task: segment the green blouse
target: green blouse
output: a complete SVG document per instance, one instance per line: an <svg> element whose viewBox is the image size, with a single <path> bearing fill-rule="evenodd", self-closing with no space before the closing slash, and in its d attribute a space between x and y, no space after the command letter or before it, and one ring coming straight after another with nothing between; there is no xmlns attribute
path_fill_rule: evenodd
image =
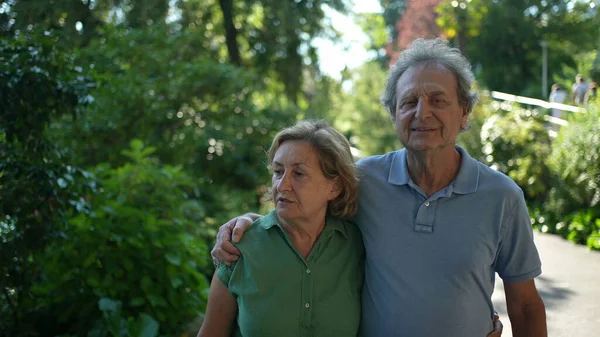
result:
<svg viewBox="0 0 600 337"><path fill-rule="evenodd" d="M358 334L361 303L361 292L364 269L364 249L359 230L355 225L334 217L328 216L326 225L306 260L296 250L289 237L281 227L274 211L255 222L245 233L243 238L237 246L241 253L240 259L230 267L222 264L218 268L218 276L237 300L238 306L237 325L234 329L234 336L253 337L354 337Z"/></svg>

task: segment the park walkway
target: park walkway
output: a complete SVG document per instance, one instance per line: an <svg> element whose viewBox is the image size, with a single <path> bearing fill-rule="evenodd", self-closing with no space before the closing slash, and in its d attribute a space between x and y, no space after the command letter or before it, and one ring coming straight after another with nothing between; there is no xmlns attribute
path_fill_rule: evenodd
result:
<svg viewBox="0 0 600 337"><path fill-rule="evenodd" d="M586 246L578 246L555 235L542 234L535 232L535 239L542 261L542 275L536 279L536 285L546 305L548 330L548 337L600 337L600 252L589 251ZM497 311L498 311L505 326L503 336L510 337L512 334L504 300L504 293L501 280L497 277L495 293L492 298Z"/></svg>

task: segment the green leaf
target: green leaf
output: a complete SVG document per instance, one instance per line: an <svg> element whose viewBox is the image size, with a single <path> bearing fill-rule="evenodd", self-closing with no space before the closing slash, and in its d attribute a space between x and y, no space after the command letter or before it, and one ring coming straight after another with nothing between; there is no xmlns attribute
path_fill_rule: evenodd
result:
<svg viewBox="0 0 600 337"><path fill-rule="evenodd" d="M87 337L106 337L108 332L106 330L104 327L98 327L88 332Z"/></svg>
<svg viewBox="0 0 600 337"><path fill-rule="evenodd" d="M141 332L140 337L155 337L158 335L159 325L152 317L146 314L142 313L140 316L142 323L143 327Z"/></svg>
<svg viewBox="0 0 600 337"><path fill-rule="evenodd" d="M175 289L179 287L183 284L183 281L178 277L172 277L170 280L172 287Z"/></svg>
<svg viewBox="0 0 600 337"><path fill-rule="evenodd" d="M131 148L137 152L141 151L143 149L144 145L142 141L138 139L133 139L130 144Z"/></svg>
<svg viewBox="0 0 600 337"><path fill-rule="evenodd" d="M131 258L127 257L126 256L123 260L123 264L126 270L128 271L132 271L134 268L134 264Z"/></svg>
<svg viewBox="0 0 600 337"><path fill-rule="evenodd" d="M181 264L181 260L180 256L173 253L167 253L164 255L168 262L174 265L180 266L179 265Z"/></svg>
<svg viewBox="0 0 600 337"><path fill-rule="evenodd" d="M63 188L67 187L67 181L61 177L57 179L57 184L58 182L59 187Z"/></svg>
<svg viewBox="0 0 600 337"><path fill-rule="evenodd" d="M168 305L166 301L161 297L156 295L150 294L146 296L150 302L153 306L160 307L168 307Z"/></svg>
<svg viewBox="0 0 600 337"><path fill-rule="evenodd" d="M147 292L152 290L153 288L153 284L150 278L146 275L144 275L141 280L140 282L140 286L143 291Z"/></svg>
<svg viewBox="0 0 600 337"><path fill-rule="evenodd" d="M103 298L98 301L100 311L107 312L105 311L111 312L115 312L119 310L121 306L121 302L119 301L115 301L109 298Z"/></svg>
<svg viewBox="0 0 600 337"><path fill-rule="evenodd" d="M145 304L145 302L144 298L140 297L134 297L130 302L130 306L134 307L141 306Z"/></svg>

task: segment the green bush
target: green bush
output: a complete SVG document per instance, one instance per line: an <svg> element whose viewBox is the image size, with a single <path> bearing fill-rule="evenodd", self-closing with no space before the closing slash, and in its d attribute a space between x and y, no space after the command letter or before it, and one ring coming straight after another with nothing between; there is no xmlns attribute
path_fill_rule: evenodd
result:
<svg viewBox="0 0 600 337"><path fill-rule="evenodd" d="M0 41L0 124L0 336L26 336L35 335L34 322L42 321L39 315L40 300L32 291L42 276L41 256L48 243L64 235L69 217L80 212L89 212L86 197L95 191L95 182L89 173L71 165L62 148L47 139L46 128L53 119L66 116L65 120L70 121L78 115L79 109L89 98L87 91L89 84L87 76L74 64L72 55L57 47L55 37L40 34L34 41L31 33ZM53 329L47 329L44 333L51 334Z"/></svg>
<svg viewBox="0 0 600 337"><path fill-rule="evenodd" d="M536 110L527 110L505 103L491 102L488 108L497 111L490 116L482 127L481 132L482 149L485 161L490 166L506 174L511 178L521 187L530 206L540 205L545 201L550 188L551 180L550 170L544 162L551 152L550 139L541 114Z"/></svg>
<svg viewBox="0 0 600 337"><path fill-rule="evenodd" d="M485 163L485 157L483 154L481 134L482 127L490 116L496 114L497 112L488 94L484 92L480 92L480 102L475 107L468 117L468 130L460 134L456 142L461 146L474 158Z"/></svg>
<svg viewBox="0 0 600 337"><path fill-rule="evenodd" d="M551 153L548 159L548 164L556 178L545 209L553 219L558 220L559 225L551 229L578 243L587 244L590 248L598 249L600 233L598 225L600 216L600 115L598 105L591 105L587 113L574 114L569 120L569 125L562 128L553 144Z"/></svg>
<svg viewBox="0 0 600 337"><path fill-rule="evenodd" d="M45 273L43 280L35 290L39 297L46 299L45 309L55 314L58 323L69 328L68 334L84 335L92 330L94 336L138 336L139 329L154 330L168 336L180 335L185 329L185 324L205 310L205 291L208 287L208 277L212 272L207 245L202 239L205 228L200 220L204 217L204 209L195 200L197 192L194 182L178 168L160 165L149 157L154 149L132 140L131 149L123 152L132 161L116 169L100 166L96 169L102 192L90 199L92 214L79 214L69 221L70 226L64 238L55 240L48 248L43 262Z"/></svg>

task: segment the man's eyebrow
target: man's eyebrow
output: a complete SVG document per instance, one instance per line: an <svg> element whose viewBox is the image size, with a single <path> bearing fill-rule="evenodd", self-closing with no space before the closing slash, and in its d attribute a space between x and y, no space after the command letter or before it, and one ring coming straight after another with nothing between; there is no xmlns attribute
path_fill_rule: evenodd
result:
<svg viewBox="0 0 600 337"><path fill-rule="evenodd" d="M410 87L408 88L407 88L401 92L400 93L398 97L402 99L407 97L414 96L415 94L415 89L414 87Z"/></svg>
<svg viewBox="0 0 600 337"><path fill-rule="evenodd" d="M445 95L446 95L448 94L444 91L439 90L435 90L435 91L428 92L427 95L428 96Z"/></svg>

